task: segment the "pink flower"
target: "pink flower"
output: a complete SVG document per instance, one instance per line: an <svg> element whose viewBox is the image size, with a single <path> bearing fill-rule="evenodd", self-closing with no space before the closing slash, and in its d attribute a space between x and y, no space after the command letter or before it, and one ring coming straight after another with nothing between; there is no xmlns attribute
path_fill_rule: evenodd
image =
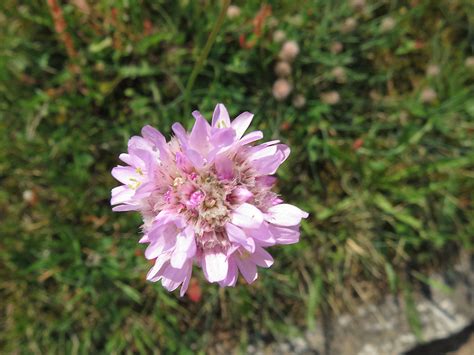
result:
<svg viewBox="0 0 474 355"><path fill-rule="evenodd" d="M299 224L302 218L307 218L308 214L295 206L283 203L277 194L271 191L276 181L273 175L289 154L290 148L276 140L257 145L252 145L264 136L259 130L245 134L254 115L245 111L231 122L228 112L221 103L215 107L211 126L197 110L193 112L196 122L190 133L177 122L172 127L175 136L168 142L160 132L150 126L142 128L142 136L134 136L128 142L128 153L121 154L120 159L127 165L114 167L111 174L124 185L112 189L111 203L114 211L139 211L144 219L142 243L148 243L145 253L145 258L156 261L146 277L152 282L160 281L165 288L172 291L181 286L180 296L185 294L190 282L193 265L201 267L207 280L218 283L222 287L235 285L240 273L249 284L257 279L257 266L269 268L274 260L264 248L277 244L289 244L299 242Z"/></svg>

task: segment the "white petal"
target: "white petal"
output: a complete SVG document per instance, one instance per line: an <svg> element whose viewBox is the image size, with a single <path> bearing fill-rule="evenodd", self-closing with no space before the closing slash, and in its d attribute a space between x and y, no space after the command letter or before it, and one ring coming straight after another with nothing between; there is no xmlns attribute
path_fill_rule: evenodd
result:
<svg viewBox="0 0 474 355"><path fill-rule="evenodd" d="M231 222L236 225L245 228L258 228L263 222L263 214L259 209L252 205L247 203L244 203L238 207L233 213Z"/></svg>
<svg viewBox="0 0 474 355"><path fill-rule="evenodd" d="M172 255L171 260L171 266L175 268L182 268L187 260L193 258L195 254L196 250L196 246L194 237L194 233L189 229L185 229L187 230L183 231L177 236L175 249Z"/></svg>
<svg viewBox="0 0 474 355"><path fill-rule="evenodd" d="M210 252L205 254L202 266L204 273L206 277L209 282L218 282L223 280L226 278L228 270L228 263L227 258L225 254L218 252L214 253Z"/></svg>
<svg viewBox="0 0 474 355"><path fill-rule="evenodd" d="M269 208L265 218L268 222L278 225L283 226L293 226L299 224L302 218L307 218L309 214L303 211L297 207L289 204L279 204Z"/></svg>

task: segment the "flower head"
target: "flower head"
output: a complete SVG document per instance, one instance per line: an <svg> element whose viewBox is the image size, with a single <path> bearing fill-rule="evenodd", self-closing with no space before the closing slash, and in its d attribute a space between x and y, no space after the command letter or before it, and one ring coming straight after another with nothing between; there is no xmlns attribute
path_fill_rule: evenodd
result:
<svg viewBox="0 0 474 355"><path fill-rule="evenodd" d="M380 25L380 28L381 32L388 32L392 30L396 25L396 21L391 17L387 17L383 19Z"/></svg>
<svg viewBox="0 0 474 355"><path fill-rule="evenodd" d="M337 42L333 42L330 47L330 52L333 54L337 54L343 51L344 48L342 43L335 41Z"/></svg>
<svg viewBox="0 0 474 355"><path fill-rule="evenodd" d="M288 63L284 61L279 61L275 66L275 73L280 77L286 77L290 75L292 70L291 65Z"/></svg>
<svg viewBox="0 0 474 355"><path fill-rule="evenodd" d="M358 24L356 19L352 17L348 17L343 23L341 27L341 32L344 33L349 33L353 31L354 31Z"/></svg>
<svg viewBox="0 0 474 355"><path fill-rule="evenodd" d="M294 107L297 108L302 108L305 106L306 102L306 97L301 94L297 94L299 95L295 95L292 101Z"/></svg>
<svg viewBox="0 0 474 355"><path fill-rule="evenodd" d="M273 40L274 42L279 43L285 40L286 38L286 33L284 31L280 30L276 30L273 34Z"/></svg>
<svg viewBox="0 0 474 355"><path fill-rule="evenodd" d="M292 91L293 88L290 82L283 78L282 78L275 80L272 90L273 95L276 100L281 101L285 100L289 95Z"/></svg>
<svg viewBox="0 0 474 355"><path fill-rule="evenodd" d="M320 98L322 102L327 103L325 104L333 105L337 104L340 100L340 96L338 92L336 91L330 91L328 92L324 92L320 94Z"/></svg>
<svg viewBox="0 0 474 355"><path fill-rule="evenodd" d="M420 95L420 100L424 103L430 103L434 102L437 98L437 94L435 90L433 88L429 87L424 89L423 89Z"/></svg>
<svg viewBox="0 0 474 355"><path fill-rule="evenodd" d="M249 284L257 279L257 266L270 267L274 261L265 248L272 245L297 243L299 236L299 222L309 214L294 206L284 203L272 189L277 179L272 176L289 155L289 148L278 141L272 141L257 145L252 144L263 137L262 132L256 131L244 134L254 116L247 111L241 114L231 122L228 112L222 104L217 104L210 125L198 111L193 112L196 122L189 133L178 122L171 126L175 135L168 143L160 132L150 126L142 128L142 136L131 137L128 146L128 153L121 154L120 159L127 165L114 167L111 174L124 185L112 189L111 203L114 211L140 211L144 219L143 230L144 234L140 242L149 244L145 252L145 257L155 261L146 278L151 281L160 281L165 288L171 291L181 286L181 296L185 293L190 282L193 265L202 268L206 279L223 287L234 286L240 273Z"/></svg>
<svg viewBox="0 0 474 355"><path fill-rule="evenodd" d="M227 16L228 18L233 19L240 16L241 12L241 10L238 6L234 5L230 5L227 10Z"/></svg>
<svg viewBox="0 0 474 355"><path fill-rule="evenodd" d="M280 51L279 56L283 61L292 62L298 55L300 51L300 48L297 42L293 40L289 40L284 43Z"/></svg>
<svg viewBox="0 0 474 355"><path fill-rule="evenodd" d="M429 64L426 69L426 73L428 77L435 77L439 75L441 70L439 66L435 64Z"/></svg>
<svg viewBox="0 0 474 355"><path fill-rule="evenodd" d="M468 57L467 57L465 61L465 66L469 69L473 69L474 67L474 57L472 56Z"/></svg>

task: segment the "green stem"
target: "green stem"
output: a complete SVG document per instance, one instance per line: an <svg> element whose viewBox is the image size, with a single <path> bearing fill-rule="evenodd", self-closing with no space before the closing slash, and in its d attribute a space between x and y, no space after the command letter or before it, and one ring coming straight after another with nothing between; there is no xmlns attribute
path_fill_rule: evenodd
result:
<svg viewBox="0 0 474 355"><path fill-rule="evenodd" d="M223 5L220 12L216 22L208 38L204 48L195 64L188 81L185 90L185 106L185 114L189 114L190 94L192 89L195 81L203 66L215 41L217 35L225 19L226 13L228 8L230 4L230 0L224 0Z"/></svg>

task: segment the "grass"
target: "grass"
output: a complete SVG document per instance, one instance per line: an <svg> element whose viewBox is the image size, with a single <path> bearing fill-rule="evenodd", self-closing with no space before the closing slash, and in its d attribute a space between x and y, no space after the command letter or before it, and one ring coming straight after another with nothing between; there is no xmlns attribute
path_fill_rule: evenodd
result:
<svg viewBox="0 0 474 355"><path fill-rule="evenodd" d="M472 5L467 1L369 1L363 10L355 10L346 1L271 2L272 16L262 19L262 32L255 31L255 19L261 7L260 1L241 2L241 15L224 23L188 97L185 88L221 9L212 1L73 1L59 6L67 28L58 27L58 9L43 2L5 0L0 6L0 195L0 349L5 353L148 353L152 351L191 353L218 345L243 347L258 336L268 339L294 334L315 322L321 311L337 312L380 297L384 293L401 291L409 296L415 282L431 267L445 267L462 249L472 251L474 171L474 69L465 61L472 54ZM299 244L271 249L277 263L269 270L262 270L255 285L224 289L208 284L196 273L203 297L198 303L166 292L161 286L144 281L148 265L138 244L140 216L112 213L109 206L110 189L117 184L109 174L131 135L137 134L142 126L150 123L168 135L171 124L178 120L189 127L193 118L185 108L186 100L209 117L216 102L224 102L233 116L246 109L256 114L252 127L263 130L266 138L278 138L292 146L292 154L279 173L279 190L286 200L310 212ZM302 49L292 65L293 94L281 103L272 97L273 71L282 44L273 42L273 32L279 28ZM291 99L299 93L307 99L304 108L295 108ZM337 91L340 101L330 105L322 94ZM343 25L348 17L358 20L351 32ZM396 20L393 29L382 28L385 17ZM438 75L425 73L429 64L438 66ZM426 87L436 91L436 97L426 101ZM335 67L344 67L344 77L334 77ZM418 322L412 315L414 331Z"/></svg>

